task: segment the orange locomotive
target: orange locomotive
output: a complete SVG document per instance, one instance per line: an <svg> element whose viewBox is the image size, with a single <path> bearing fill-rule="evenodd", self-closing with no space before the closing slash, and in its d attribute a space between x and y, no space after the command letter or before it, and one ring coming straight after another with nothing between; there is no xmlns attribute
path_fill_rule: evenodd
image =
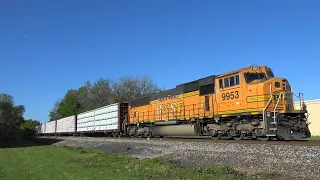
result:
<svg viewBox="0 0 320 180"><path fill-rule="evenodd" d="M307 118L305 115L307 111L304 104L302 94L299 93L299 99L302 105L298 111L294 109L293 95L289 82L284 78L275 78L271 69L265 66L251 66L220 75L215 75L207 77L194 81L176 86L175 88L142 97L129 102L129 116L126 127L126 134L133 136L147 137L160 136L210 136L216 139L223 138L240 140L246 138L267 140L271 138L284 139L303 139L311 136L308 126Z"/></svg>

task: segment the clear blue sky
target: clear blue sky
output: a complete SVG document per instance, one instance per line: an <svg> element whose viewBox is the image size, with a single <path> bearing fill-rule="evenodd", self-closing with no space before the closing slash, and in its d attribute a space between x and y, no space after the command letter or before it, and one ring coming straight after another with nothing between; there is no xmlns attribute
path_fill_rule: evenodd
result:
<svg viewBox="0 0 320 180"><path fill-rule="evenodd" d="M314 0L302 1L272 0L268 1L246 0L221 1L205 0L200 1L146 0L83 1L79 0L67 1L60 0L56 1L25 1L3 0L0 4L0 59L1 63L0 80L0 92L13 95L17 104L22 104L26 106L25 117L36 119L42 122L47 121L49 112L57 100L63 97L66 91L71 88L79 88L86 80L93 81L101 77L114 79L124 75L137 75L148 74L162 87L171 88L178 84L213 74L219 74L253 64L266 65L272 68L276 76L288 78L295 92L304 92L306 100L320 98L319 92L320 86L318 80L320 52L320 1Z"/></svg>

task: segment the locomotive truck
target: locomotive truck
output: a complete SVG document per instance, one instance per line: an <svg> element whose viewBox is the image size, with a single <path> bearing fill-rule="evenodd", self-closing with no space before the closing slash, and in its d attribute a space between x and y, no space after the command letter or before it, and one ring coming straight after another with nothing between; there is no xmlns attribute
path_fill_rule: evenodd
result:
<svg viewBox="0 0 320 180"><path fill-rule="evenodd" d="M126 103L118 103L104 107L114 106L113 113L114 123L111 129L110 126L109 111L105 111L104 116L101 110L95 110L77 115L75 115L73 125L74 129L72 133L84 134L89 133L102 132L116 136L144 137L187 136L209 136L215 139L233 139L240 140L244 139L261 140L267 140L274 138L281 140L298 140L312 137L308 127L307 110L304 103L303 94L295 95L292 91L289 81L285 78L275 77L272 70L266 66L250 66L227 73L205 77L194 81L178 85L174 88L156 93L146 95L130 101ZM300 104L300 109L294 109L294 96L298 97Z"/></svg>

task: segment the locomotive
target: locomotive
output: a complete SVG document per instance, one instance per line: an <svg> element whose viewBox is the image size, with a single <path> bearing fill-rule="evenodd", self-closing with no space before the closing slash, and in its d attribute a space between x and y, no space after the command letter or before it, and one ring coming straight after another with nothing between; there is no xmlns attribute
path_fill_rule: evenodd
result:
<svg viewBox="0 0 320 180"><path fill-rule="evenodd" d="M215 139L233 139L237 140L248 139L254 139L267 140L274 138L281 140L298 140L312 137L308 127L307 112L304 102L303 94L295 95L291 90L290 82L285 78L275 77L273 72L268 66L249 66L227 73L205 77L194 81L178 85L174 88L157 93L147 95L129 102L128 117L125 121L125 125L124 130L126 135L137 137L172 136L209 136ZM294 96L298 96L300 103L300 109L294 109Z"/></svg>
<svg viewBox="0 0 320 180"><path fill-rule="evenodd" d="M272 70L266 66L249 66L234 71L218 75L214 75L206 77L190 82L178 85L174 88L159 92L143 96L125 103L117 103L79 114L43 124L38 127L38 134L83 134L103 133L113 136L125 136L145 138L174 136L208 136L214 139L233 139L237 140L248 139L257 140L255 139L266 140L272 139L285 140L299 140L311 137L308 120L306 107L302 93L295 95L292 91L289 81L285 78L275 77ZM298 97L300 102L300 109L294 109L294 96Z"/></svg>

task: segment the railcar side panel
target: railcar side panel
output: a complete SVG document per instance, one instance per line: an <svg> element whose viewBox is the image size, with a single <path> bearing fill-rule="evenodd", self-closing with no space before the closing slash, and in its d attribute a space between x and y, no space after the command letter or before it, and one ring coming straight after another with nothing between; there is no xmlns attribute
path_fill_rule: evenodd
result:
<svg viewBox="0 0 320 180"><path fill-rule="evenodd" d="M77 132L85 132L100 131L104 131L119 130L119 105L120 104L117 103L106 106L82 113L77 116Z"/></svg>
<svg viewBox="0 0 320 180"><path fill-rule="evenodd" d="M45 128L45 132L43 133L47 134L51 134L56 132L56 121L51 121L47 123L46 122Z"/></svg>
<svg viewBox="0 0 320 180"><path fill-rule="evenodd" d="M46 124L41 124L40 127L40 133L43 134L45 133Z"/></svg>
<svg viewBox="0 0 320 180"><path fill-rule="evenodd" d="M75 131L75 127L76 129L75 124L76 116L74 115L72 116L67 117L57 120L57 128L56 132L61 134L62 133L74 133Z"/></svg>

